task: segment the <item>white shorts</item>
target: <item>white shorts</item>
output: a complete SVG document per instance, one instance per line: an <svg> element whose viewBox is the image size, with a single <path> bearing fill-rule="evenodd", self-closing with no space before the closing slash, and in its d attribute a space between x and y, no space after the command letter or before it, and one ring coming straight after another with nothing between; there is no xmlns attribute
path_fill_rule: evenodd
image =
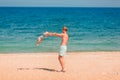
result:
<svg viewBox="0 0 120 80"><path fill-rule="evenodd" d="M60 46L59 56L63 56L66 55L67 50L67 46Z"/></svg>

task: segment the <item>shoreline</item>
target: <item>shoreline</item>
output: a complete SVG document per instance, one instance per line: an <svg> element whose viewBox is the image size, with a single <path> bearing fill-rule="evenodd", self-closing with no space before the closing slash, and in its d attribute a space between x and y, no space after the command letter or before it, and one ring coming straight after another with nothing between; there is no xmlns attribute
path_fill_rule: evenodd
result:
<svg viewBox="0 0 120 80"><path fill-rule="evenodd" d="M0 52L0 54L30 54L34 53L37 54L41 54L46 53L44 54L48 54L52 53L50 54L57 53L59 52ZM66 52L70 54L71 53L95 53L96 52L96 53L100 52L103 53L107 53L114 52L119 53L120 51L77 51L75 52Z"/></svg>

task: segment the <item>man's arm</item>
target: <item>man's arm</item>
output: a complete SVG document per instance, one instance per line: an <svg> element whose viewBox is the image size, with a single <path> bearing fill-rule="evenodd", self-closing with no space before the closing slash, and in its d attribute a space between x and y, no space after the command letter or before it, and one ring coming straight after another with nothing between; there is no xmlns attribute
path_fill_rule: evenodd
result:
<svg viewBox="0 0 120 80"><path fill-rule="evenodd" d="M51 36L62 37L63 35L64 34L53 33L49 32L45 32L44 35L45 36Z"/></svg>

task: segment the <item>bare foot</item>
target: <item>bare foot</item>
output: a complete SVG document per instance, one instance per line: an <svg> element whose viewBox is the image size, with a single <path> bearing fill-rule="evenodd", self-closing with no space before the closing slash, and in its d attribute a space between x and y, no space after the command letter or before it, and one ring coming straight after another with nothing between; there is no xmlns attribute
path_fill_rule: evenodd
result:
<svg viewBox="0 0 120 80"><path fill-rule="evenodd" d="M67 72L65 70L61 70L61 72Z"/></svg>

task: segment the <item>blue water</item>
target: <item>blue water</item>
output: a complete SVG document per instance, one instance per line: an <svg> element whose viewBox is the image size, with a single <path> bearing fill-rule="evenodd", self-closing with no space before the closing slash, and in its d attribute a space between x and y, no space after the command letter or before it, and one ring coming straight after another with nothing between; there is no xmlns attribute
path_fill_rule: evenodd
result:
<svg viewBox="0 0 120 80"><path fill-rule="evenodd" d="M59 7L54 8L52 7L25 7L0 7L0 53L23 52L55 52L59 51L60 39L56 37L48 37L43 40L41 44L37 47L35 45L36 38L44 32L47 31L52 32L56 32L61 33L61 29L63 25L67 26L68 28L69 40L67 46L68 44L68 50L69 52L88 51L120 51L120 8L73 8L67 7L69 8Z"/></svg>

